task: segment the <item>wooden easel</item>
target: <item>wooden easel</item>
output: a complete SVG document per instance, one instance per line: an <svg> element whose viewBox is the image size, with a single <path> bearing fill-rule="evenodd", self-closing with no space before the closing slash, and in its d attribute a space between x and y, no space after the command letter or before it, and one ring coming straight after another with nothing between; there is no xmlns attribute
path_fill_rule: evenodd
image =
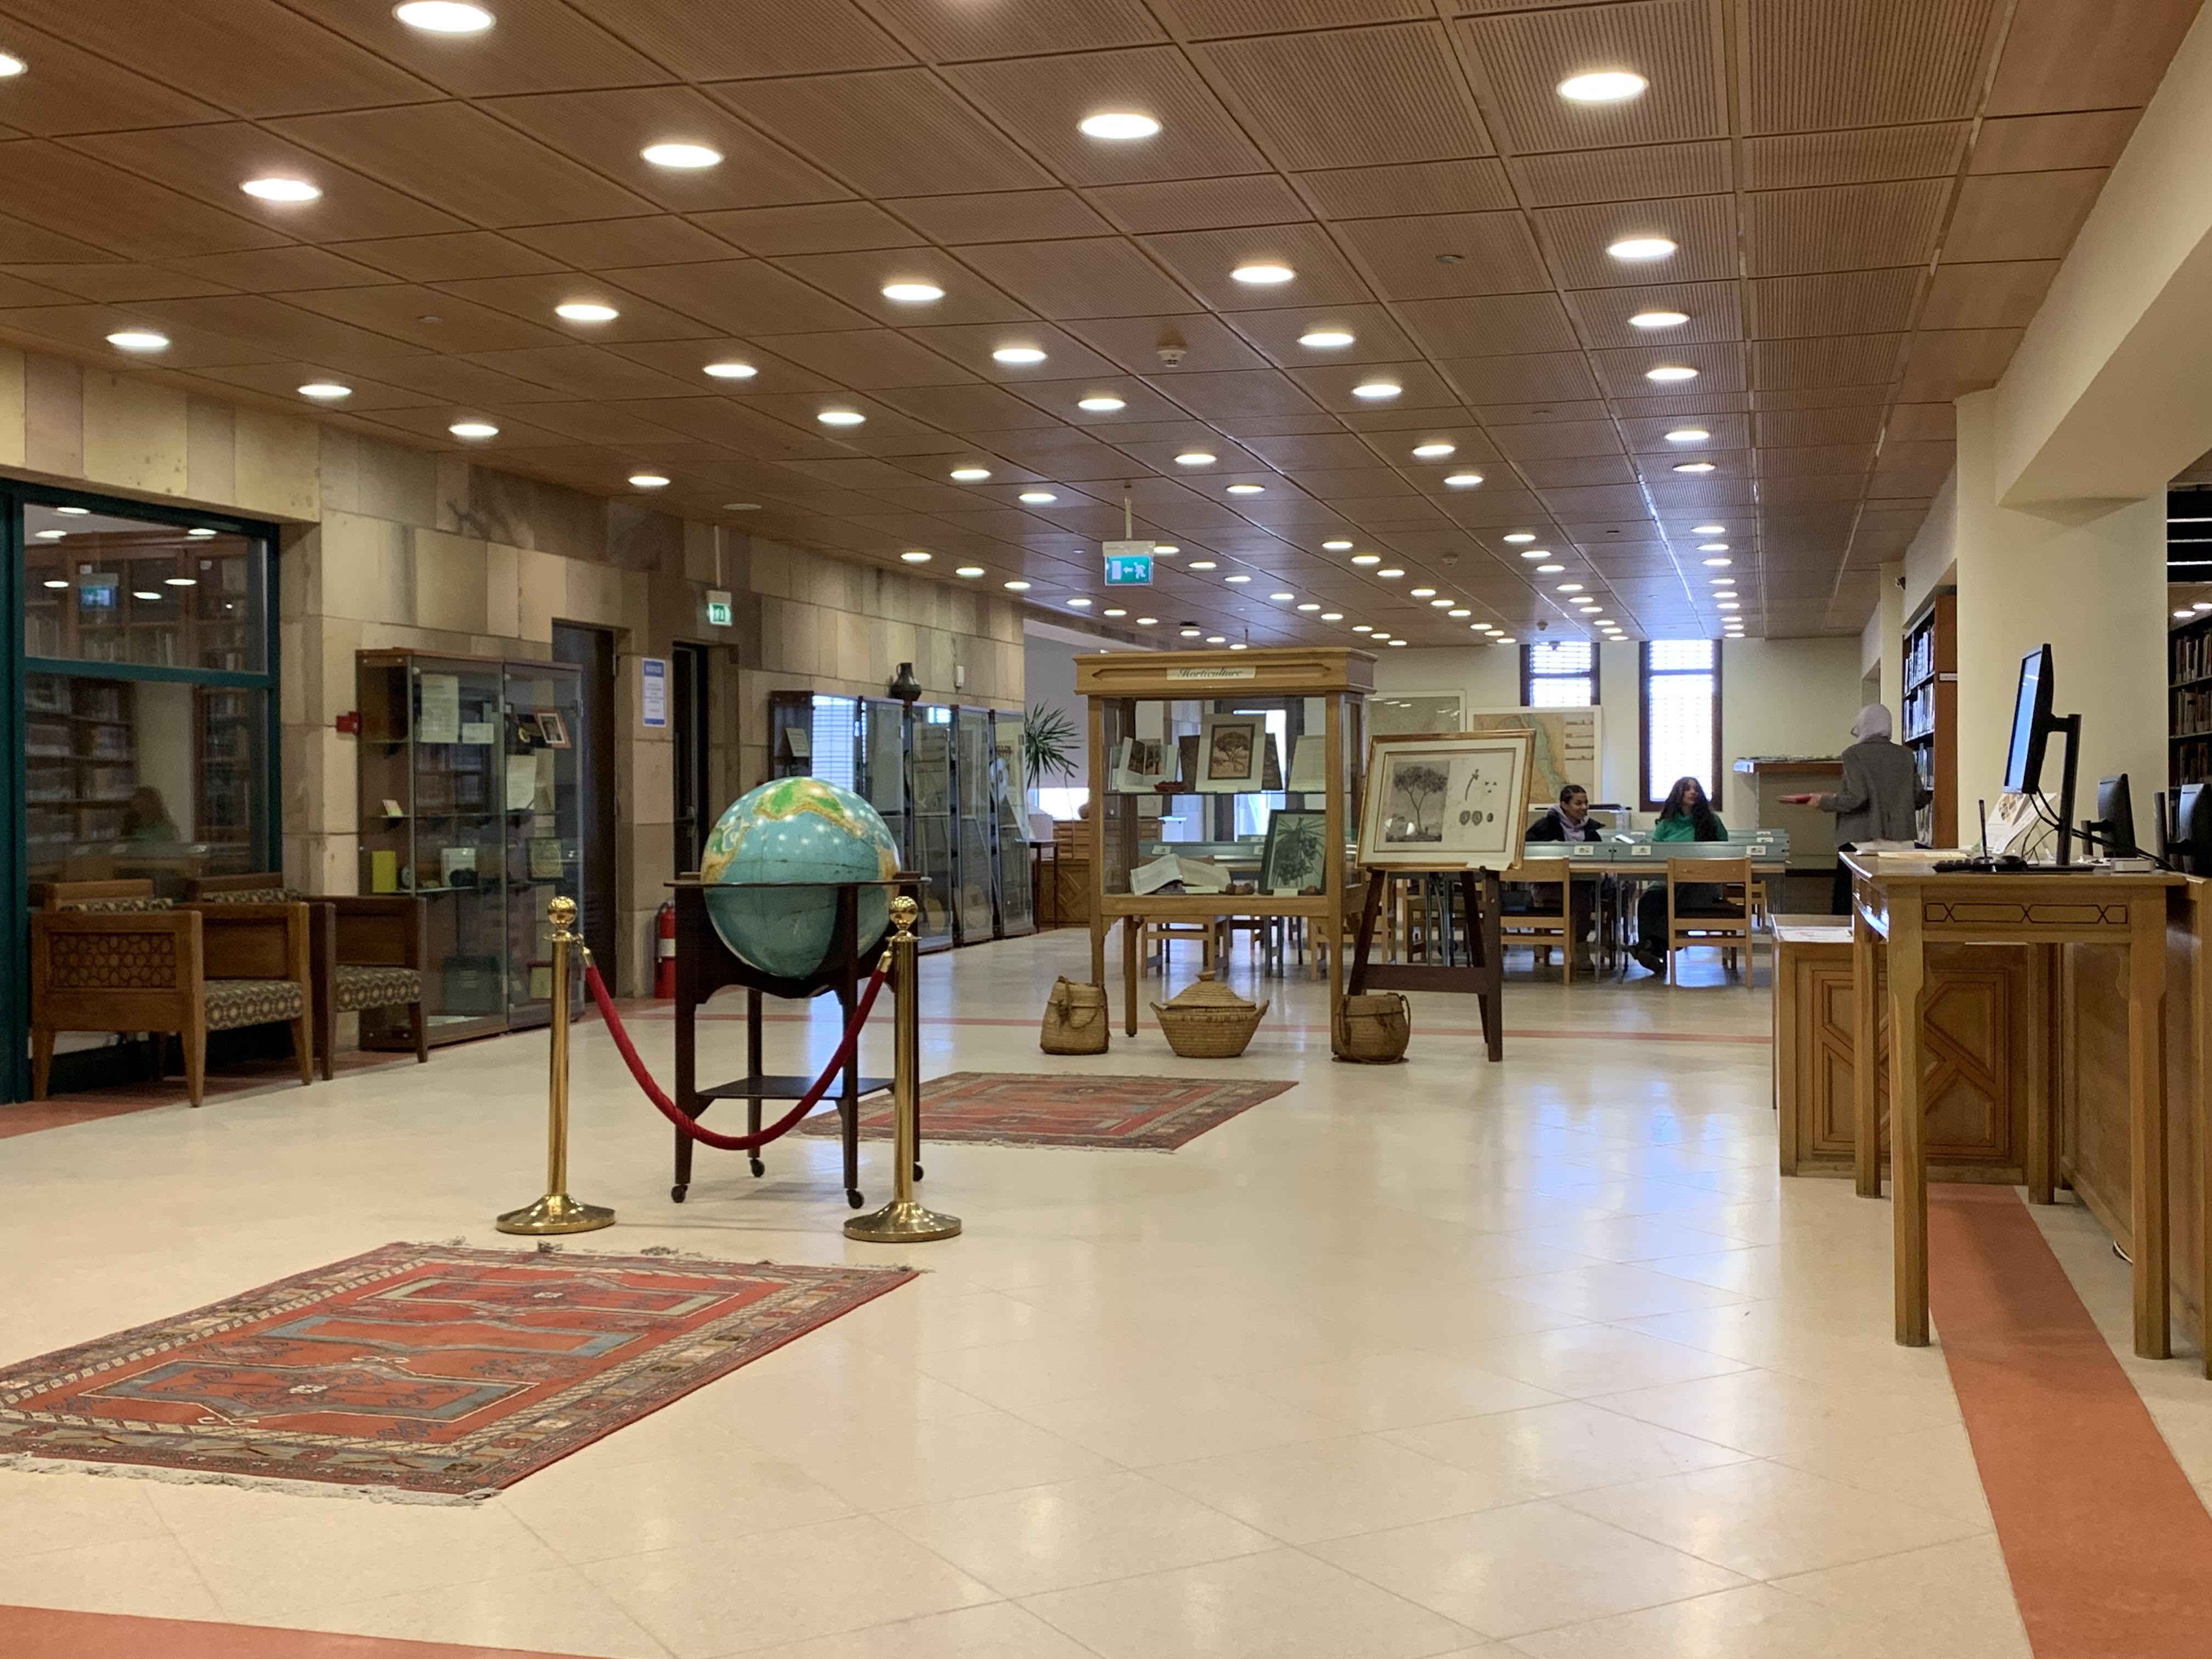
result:
<svg viewBox="0 0 2212 1659"><path fill-rule="evenodd" d="M1433 991L1471 994L1477 997L1489 1061L1503 1059L1502 992L1501 886L1497 871L1459 869L1447 872L1370 869L1346 994L1359 994L1370 990ZM1375 930L1389 881L1396 876L1456 874L1468 921L1467 938L1471 966L1394 963L1370 965L1370 956Z"/></svg>

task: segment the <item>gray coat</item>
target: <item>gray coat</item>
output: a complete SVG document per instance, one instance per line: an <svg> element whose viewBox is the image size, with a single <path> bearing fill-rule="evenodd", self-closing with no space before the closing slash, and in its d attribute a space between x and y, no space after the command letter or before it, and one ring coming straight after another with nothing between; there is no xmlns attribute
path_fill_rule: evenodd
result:
<svg viewBox="0 0 2212 1659"><path fill-rule="evenodd" d="M1818 798L1820 809L1837 813L1836 837L1839 846L1875 840L1913 841L1917 836L1916 811L1933 799L1931 792L1921 785L1911 751L1883 736L1857 741L1842 751L1842 788Z"/></svg>

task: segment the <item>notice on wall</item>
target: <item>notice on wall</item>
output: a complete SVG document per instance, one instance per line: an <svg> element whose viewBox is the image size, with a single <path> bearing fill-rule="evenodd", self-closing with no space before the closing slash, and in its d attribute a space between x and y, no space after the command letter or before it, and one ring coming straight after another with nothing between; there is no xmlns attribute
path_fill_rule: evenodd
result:
<svg viewBox="0 0 2212 1659"><path fill-rule="evenodd" d="M665 728L668 724L668 662L664 659L647 658L641 659L641 718L642 726L647 728Z"/></svg>
<svg viewBox="0 0 2212 1659"><path fill-rule="evenodd" d="M498 740L498 723L492 721L463 722L459 726L458 741L465 744L488 746Z"/></svg>
<svg viewBox="0 0 2212 1659"><path fill-rule="evenodd" d="M416 738L421 743L451 744L459 742L459 678L455 675L423 672L419 677L419 711Z"/></svg>

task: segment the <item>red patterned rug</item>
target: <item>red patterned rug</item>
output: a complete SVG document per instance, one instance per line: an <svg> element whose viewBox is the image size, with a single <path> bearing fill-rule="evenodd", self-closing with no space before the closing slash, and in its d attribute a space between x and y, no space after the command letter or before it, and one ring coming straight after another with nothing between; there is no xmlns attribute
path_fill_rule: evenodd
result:
<svg viewBox="0 0 2212 1659"><path fill-rule="evenodd" d="M1288 1082L1224 1081L1166 1077L957 1073L923 1084L921 1127L923 1141L1025 1146L1081 1146L1170 1151L1295 1085ZM888 1093L862 1101L862 1137L878 1140L890 1139L891 1108ZM796 1133L823 1137L840 1133L835 1110L808 1117Z"/></svg>
<svg viewBox="0 0 2212 1659"><path fill-rule="evenodd" d="M648 1256L588 1255L394 1243L191 1312L0 1369L0 1458L131 1465L224 1477L276 1477L457 1496L502 1488L908 1280L913 1269L788 1267Z"/></svg>

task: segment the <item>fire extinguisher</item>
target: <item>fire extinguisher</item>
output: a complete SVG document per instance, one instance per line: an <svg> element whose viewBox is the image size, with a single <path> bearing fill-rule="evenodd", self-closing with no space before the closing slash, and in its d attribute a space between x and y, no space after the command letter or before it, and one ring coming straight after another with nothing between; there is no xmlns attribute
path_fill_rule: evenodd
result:
<svg viewBox="0 0 2212 1659"><path fill-rule="evenodd" d="M653 995L657 1000L672 1000L676 994L676 915L672 900L659 906L655 917L656 954Z"/></svg>

